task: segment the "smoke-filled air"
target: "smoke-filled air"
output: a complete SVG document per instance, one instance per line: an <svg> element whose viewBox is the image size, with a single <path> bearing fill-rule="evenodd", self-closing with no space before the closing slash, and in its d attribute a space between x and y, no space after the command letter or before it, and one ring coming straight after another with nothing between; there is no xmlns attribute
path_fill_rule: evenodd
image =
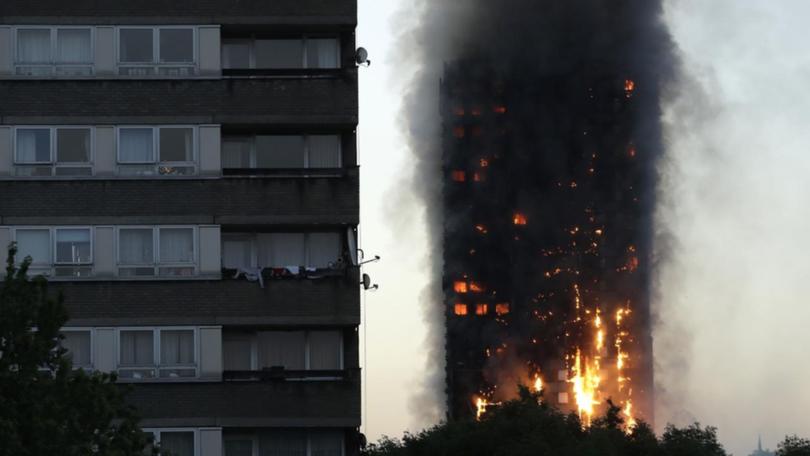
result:
<svg viewBox="0 0 810 456"><path fill-rule="evenodd" d="M544 390L544 400L579 415L585 424L604 410L608 398L621 407L629 431L637 419L653 422L653 377L651 295L654 272L653 216L656 205L657 167L664 152L661 125L662 93L676 77L677 66L672 43L663 22L661 4L648 0L598 0L552 1L507 0L501 1L422 2L400 43L414 76L407 86L402 116L418 166L412 185L428 207L435 279L426 292L428 319L436 346L424 390L434 400L417 402L422 411L429 402L444 404L449 417L475 416L518 394L518 384Z"/></svg>

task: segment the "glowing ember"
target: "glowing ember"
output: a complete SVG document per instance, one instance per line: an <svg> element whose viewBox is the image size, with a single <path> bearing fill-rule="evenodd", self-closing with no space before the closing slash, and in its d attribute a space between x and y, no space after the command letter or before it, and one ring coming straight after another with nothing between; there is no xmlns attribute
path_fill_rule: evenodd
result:
<svg viewBox="0 0 810 456"><path fill-rule="evenodd" d="M465 182L466 180L466 172L464 171L459 170L456 170L452 171L451 176L452 180L456 182Z"/></svg>
<svg viewBox="0 0 810 456"><path fill-rule="evenodd" d="M508 111L507 110L506 106L494 106L493 108L493 112L497 114L504 114Z"/></svg>
<svg viewBox="0 0 810 456"><path fill-rule="evenodd" d="M496 312L496 314L500 316L508 314L510 311L510 307L509 303L498 303L495 308Z"/></svg>
<svg viewBox="0 0 810 456"><path fill-rule="evenodd" d="M489 160L486 158L481 158L479 162L480 163L480 167L484 168L489 166Z"/></svg>
<svg viewBox="0 0 810 456"><path fill-rule="evenodd" d="M627 79L624 84L624 88L627 99L628 98L632 97L632 95L635 89L635 83L632 79Z"/></svg>
<svg viewBox="0 0 810 456"><path fill-rule="evenodd" d="M525 215L521 213L515 213L513 217L513 224L519 226L523 226L527 225L527 219Z"/></svg>
<svg viewBox="0 0 810 456"><path fill-rule="evenodd" d="M468 292L468 287L467 282L463 281L455 281L454 284L454 291L457 293L463 294Z"/></svg>
<svg viewBox="0 0 810 456"><path fill-rule="evenodd" d="M488 304L482 303L478 304L476 304L476 315L483 316L483 315L487 315L488 311Z"/></svg>
<svg viewBox="0 0 810 456"><path fill-rule="evenodd" d="M474 293L481 293L485 291L485 287L479 283L475 282L470 282L469 287L470 291Z"/></svg>
<svg viewBox="0 0 810 456"><path fill-rule="evenodd" d="M480 233L481 234L487 234L488 232L487 228L483 225L481 224L479 224L475 226L476 231Z"/></svg>

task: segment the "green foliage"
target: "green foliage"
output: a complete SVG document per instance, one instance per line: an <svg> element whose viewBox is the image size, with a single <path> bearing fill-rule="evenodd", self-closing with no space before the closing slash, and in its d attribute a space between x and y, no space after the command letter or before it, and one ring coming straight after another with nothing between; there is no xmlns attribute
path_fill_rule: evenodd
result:
<svg viewBox="0 0 810 456"><path fill-rule="evenodd" d="M48 455L85 456L94 454L108 456L142 456L150 444L149 438L140 430L135 410L125 403L122 389L116 385L114 375L95 373L90 374L72 368L71 362L59 344L61 327L69 320L62 296L52 298L47 294L47 281L43 277L28 278L27 273L31 258L26 258L18 269L15 265L16 248L12 245L7 259L5 281L0 284L0 456L31 456Z"/></svg>
<svg viewBox="0 0 810 456"><path fill-rule="evenodd" d="M640 422L632 434L626 435L620 409L609 402L605 416L595 420L590 427L584 429L578 417L574 414L566 415L540 401L541 396L521 389L519 398L487 411L481 421L459 421L443 423L414 435L406 434L401 441L386 437L363 452L364 456L625 456L728 456L717 440L716 429L702 428L698 424L682 429L670 426L659 440L647 423Z"/></svg>
<svg viewBox="0 0 810 456"><path fill-rule="evenodd" d="M801 438L795 436L787 436L783 442L779 443L776 455L779 456L810 456L810 440Z"/></svg>

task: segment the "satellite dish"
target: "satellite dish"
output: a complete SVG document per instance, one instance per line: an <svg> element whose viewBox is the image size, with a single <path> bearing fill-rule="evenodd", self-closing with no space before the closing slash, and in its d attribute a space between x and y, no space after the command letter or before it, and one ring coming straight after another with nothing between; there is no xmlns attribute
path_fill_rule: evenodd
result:
<svg viewBox="0 0 810 456"><path fill-rule="evenodd" d="M364 290L368 290L371 286L371 279L369 275L364 273L362 276L362 284L364 288Z"/></svg>
<svg viewBox="0 0 810 456"><path fill-rule="evenodd" d="M357 65L364 66L370 66L371 62L368 58L368 52L364 47L359 47L356 51L355 57L355 61Z"/></svg>

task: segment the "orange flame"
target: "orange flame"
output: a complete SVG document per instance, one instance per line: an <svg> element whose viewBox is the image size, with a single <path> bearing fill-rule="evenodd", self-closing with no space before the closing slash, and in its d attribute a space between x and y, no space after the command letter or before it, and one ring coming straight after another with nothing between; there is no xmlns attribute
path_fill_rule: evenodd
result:
<svg viewBox="0 0 810 456"><path fill-rule="evenodd" d="M523 226L527 225L527 219L525 215L521 213L515 213L513 217L513 224L519 226Z"/></svg>
<svg viewBox="0 0 810 456"><path fill-rule="evenodd" d="M454 311L455 315L460 316L466 316L468 313L468 309L466 304L460 303L456 303L454 307Z"/></svg>
<svg viewBox="0 0 810 456"><path fill-rule="evenodd" d="M488 311L488 304L482 303L478 303L480 304L476 304L476 315L483 316L483 315L487 315Z"/></svg>
<svg viewBox="0 0 810 456"><path fill-rule="evenodd" d="M454 284L454 291L457 293L463 294L468 292L468 287L467 282L463 281L455 281Z"/></svg>

